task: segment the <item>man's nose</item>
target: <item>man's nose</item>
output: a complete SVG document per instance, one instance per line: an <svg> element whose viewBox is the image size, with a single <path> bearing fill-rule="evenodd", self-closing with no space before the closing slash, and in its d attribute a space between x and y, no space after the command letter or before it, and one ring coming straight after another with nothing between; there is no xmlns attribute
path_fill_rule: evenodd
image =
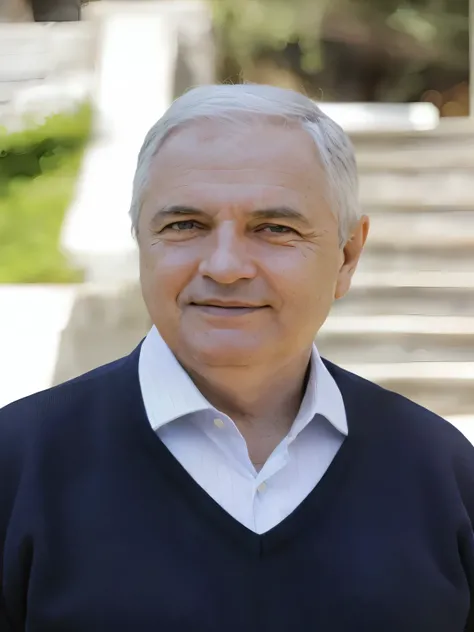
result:
<svg viewBox="0 0 474 632"><path fill-rule="evenodd" d="M215 231L212 239L208 241L208 249L199 266L199 270L202 275L212 279L217 283L224 284L231 284L242 279L250 279L256 276L256 266L250 255L246 235L239 234L233 222L228 221L219 226Z"/></svg>

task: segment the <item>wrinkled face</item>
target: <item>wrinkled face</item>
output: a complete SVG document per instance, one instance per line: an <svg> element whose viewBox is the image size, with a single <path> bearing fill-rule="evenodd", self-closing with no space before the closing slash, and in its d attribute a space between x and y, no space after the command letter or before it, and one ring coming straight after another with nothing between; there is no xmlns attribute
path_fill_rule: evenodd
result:
<svg viewBox="0 0 474 632"><path fill-rule="evenodd" d="M333 300L346 292L366 235L362 223L353 245L344 251L339 245L337 220L330 207L327 181L313 141L302 129L264 120L243 124L208 122L194 123L177 131L168 138L155 157L138 227L142 292L152 320L171 349L184 364L223 366L237 366L288 361L309 351L316 333L326 318Z"/></svg>

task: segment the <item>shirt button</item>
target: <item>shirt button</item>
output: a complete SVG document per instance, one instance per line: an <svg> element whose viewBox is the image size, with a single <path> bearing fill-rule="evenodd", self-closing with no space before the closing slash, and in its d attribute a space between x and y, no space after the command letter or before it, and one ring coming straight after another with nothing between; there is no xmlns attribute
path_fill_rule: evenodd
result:
<svg viewBox="0 0 474 632"><path fill-rule="evenodd" d="M214 419L214 425L218 428L220 429L224 428L225 424L223 420L219 418L215 418L217 419Z"/></svg>
<svg viewBox="0 0 474 632"><path fill-rule="evenodd" d="M263 482L258 486L257 491L261 493L262 493L266 490L267 486L265 482Z"/></svg>

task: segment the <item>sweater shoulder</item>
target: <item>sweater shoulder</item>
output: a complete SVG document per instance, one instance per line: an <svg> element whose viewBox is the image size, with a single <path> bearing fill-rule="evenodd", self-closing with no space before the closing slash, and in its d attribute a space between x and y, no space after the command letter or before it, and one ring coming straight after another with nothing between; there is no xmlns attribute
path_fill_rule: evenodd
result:
<svg viewBox="0 0 474 632"><path fill-rule="evenodd" d="M30 453L51 427L63 427L68 421L72 423L80 417L88 417L94 414L94 409L99 410L104 400L111 401L118 398L124 390L122 384L128 370L134 367L133 358L137 351L131 355L99 367L68 381L13 402L0 409L0 537L14 499L24 466Z"/></svg>
<svg viewBox="0 0 474 632"><path fill-rule="evenodd" d="M75 410L78 403L95 396L99 396L103 389L110 389L114 387L114 382L119 376L130 356L127 356L96 368L70 380L36 393L27 396L8 404L0 409L0 449L11 441L19 441L24 440L45 420L59 415L63 416L69 412Z"/></svg>
<svg viewBox="0 0 474 632"><path fill-rule="evenodd" d="M441 416L400 394L385 388L360 376L350 372L326 360L325 364L340 388L347 406L346 398L349 402L349 406L356 405L367 412L366 417L377 419L376 424L386 432L392 431L402 434L406 433L415 437L421 431L424 435L428 432L434 441L450 439L455 444L459 444L468 450L474 452L474 447L456 427ZM369 423L367 430L372 430Z"/></svg>
<svg viewBox="0 0 474 632"><path fill-rule="evenodd" d="M356 408L363 427L362 433L367 441L373 440L381 445L398 445L404 460L410 459L426 471L434 472L442 478L454 478L454 479L474 525L474 445L452 423L424 407L407 398L325 361L326 365L340 388L350 417L350 407Z"/></svg>

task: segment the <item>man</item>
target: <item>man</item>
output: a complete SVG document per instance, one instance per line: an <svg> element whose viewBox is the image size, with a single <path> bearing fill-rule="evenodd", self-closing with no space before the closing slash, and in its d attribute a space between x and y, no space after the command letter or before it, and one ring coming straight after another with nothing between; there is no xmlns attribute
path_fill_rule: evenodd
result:
<svg viewBox="0 0 474 632"><path fill-rule="evenodd" d="M196 88L177 100L149 133L139 156L130 214L139 246L142 290L154 328L131 355L62 385L12 404L0 411L0 463L1 631L57 632L121 631L284 632L474 632L471 602L474 583L474 448L448 423L415 404L322 360L312 343L334 300L347 293L367 235L369 222L358 210L356 166L350 144L344 132L303 95L273 87L241 85Z"/></svg>

